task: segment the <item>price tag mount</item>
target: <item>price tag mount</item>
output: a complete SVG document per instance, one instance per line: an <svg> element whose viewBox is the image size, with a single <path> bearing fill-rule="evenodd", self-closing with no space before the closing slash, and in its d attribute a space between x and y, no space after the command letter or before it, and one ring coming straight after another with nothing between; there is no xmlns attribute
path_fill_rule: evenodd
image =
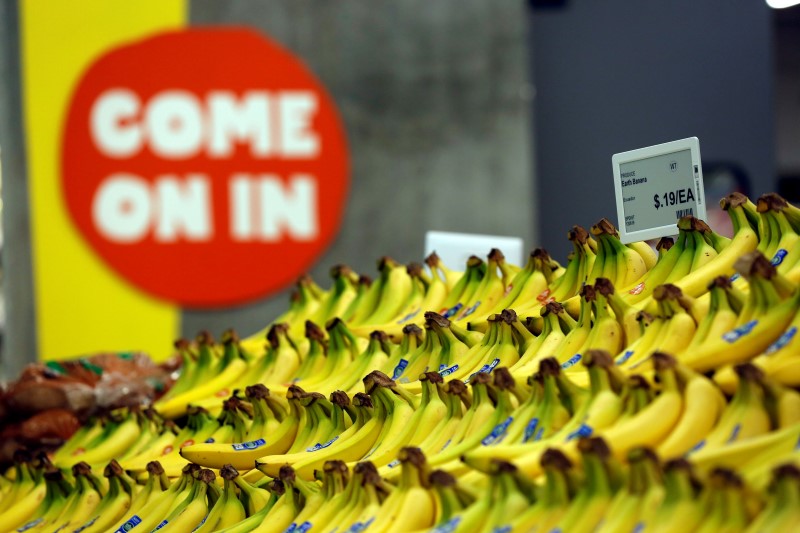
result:
<svg viewBox="0 0 800 533"><path fill-rule="evenodd" d="M706 220L706 208L698 137L692 137L616 154L612 158L620 238L623 243L652 239L678 234L677 219L689 215Z"/></svg>

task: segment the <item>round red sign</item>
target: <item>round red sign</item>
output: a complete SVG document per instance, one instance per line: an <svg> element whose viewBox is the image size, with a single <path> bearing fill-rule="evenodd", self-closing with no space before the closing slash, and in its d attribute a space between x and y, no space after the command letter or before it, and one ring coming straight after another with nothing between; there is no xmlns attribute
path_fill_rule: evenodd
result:
<svg viewBox="0 0 800 533"><path fill-rule="evenodd" d="M145 291L184 306L210 308L244 303L282 289L307 270L331 243L338 230L349 186L349 166L345 135L333 101L309 70L291 53L259 33L243 28L207 28L170 32L109 51L94 62L79 81L69 107L62 142L62 189L71 218L96 252L122 276Z"/></svg>

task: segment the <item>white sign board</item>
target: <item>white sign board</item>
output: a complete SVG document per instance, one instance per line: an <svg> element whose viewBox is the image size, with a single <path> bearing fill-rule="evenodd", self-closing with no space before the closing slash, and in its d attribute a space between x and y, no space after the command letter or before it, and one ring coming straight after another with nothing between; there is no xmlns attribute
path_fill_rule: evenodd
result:
<svg viewBox="0 0 800 533"><path fill-rule="evenodd" d="M523 267L523 240L517 237L485 235L436 231L427 231L425 238L425 256L435 251L446 266L454 270L464 270L469 257L473 255L480 257L485 260L491 249L496 248L500 250L506 258L506 262Z"/></svg>
<svg viewBox="0 0 800 533"><path fill-rule="evenodd" d="M612 158L620 239L625 243L678 234L677 219L690 214L705 221L706 209L698 137L684 139L616 154Z"/></svg>

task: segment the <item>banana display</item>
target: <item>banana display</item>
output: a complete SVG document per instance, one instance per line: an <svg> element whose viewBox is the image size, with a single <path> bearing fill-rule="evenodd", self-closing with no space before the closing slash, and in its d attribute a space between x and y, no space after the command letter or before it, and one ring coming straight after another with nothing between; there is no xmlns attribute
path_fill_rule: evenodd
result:
<svg viewBox="0 0 800 533"><path fill-rule="evenodd" d="M542 249L533 250L524 266L510 265L498 249L484 259L470 256L462 272L449 269L436 254L408 267L382 257L374 281L342 265L331 269L331 289L324 290L307 275L298 280L285 313L259 333L244 339L227 330L217 342L208 331L174 344L184 363L176 384L153 406L134 406L93 418L51 456L18 450L13 467L0 478L0 531L67 531L385 532L517 532L782 531L800 528L800 267L800 210L773 193L752 201L737 192L720 200L735 229L731 239L717 234L704 222L690 216L679 219L676 239L663 238L654 249L645 243L622 244L614 226L604 218L588 230L575 225L567 234L573 249L563 266Z"/></svg>

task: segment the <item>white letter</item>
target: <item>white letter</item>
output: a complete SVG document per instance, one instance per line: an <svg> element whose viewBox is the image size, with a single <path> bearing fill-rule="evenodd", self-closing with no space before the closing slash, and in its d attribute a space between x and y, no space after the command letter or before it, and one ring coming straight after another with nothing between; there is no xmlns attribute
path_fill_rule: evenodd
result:
<svg viewBox="0 0 800 533"><path fill-rule="evenodd" d="M249 176L245 174L235 174L229 181L231 237L237 241L253 240L253 218L252 213L253 189Z"/></svg>
<svg viewBox="0 0 800 533"><path fill-rule="evenodd" d="M92 207L92 215L93 221L99 232L110 240L122 243L132 243L140 240L145 236L150 224L152 210L151 206L150 189L146 181L134 175L119 173L111 176L103 182L94 197Z"/></svg>
<svg viewBox="0 0 800 533"><path fill-rule="evenodd" d="M288 91L281 94L279 98L280 136L280 146L282 155L287 157L310 158L316 157L319 151L319 138L311 127L313 116L317 109L316 95L308 92Z"/></svg>
<svg viewBox="0 0 800 533"><path fill-rule="evenodd" d="M211 234L209 191L208 179L201 174L189 174L185 180L180 180L175 177L162 177L156 181L155 192L155 198L157 206L157 223L155 233L156 240L162 242L172 242L177 240L179 236L183 236L188 241L199 241L208 239Z"/></svg>
<svg viewBox="0 0 800 533"><path fill-rule="evenodd" d="M203 120L200 103L192 94L184 91L167 91L157 95L148 103L146 111L146 123L152 151L161 157L178 159L191 157L199 151L204 134L203 129Z"/></svg>
<svg viewBox="0 0 800 533"><path fill-rule="evenodd" d="M124 89L112 89L102 94L94 103L90 115L90 130L95 144L101 152L110 157L117 158L123 158L131 156L140 150L143 136L141 129L134 119L140 107L140 101L134 92ZM123 125L123 121L130 122Z"/></svg>
<svg viewBox="0 0 800 533"><path fill-rule="evenodd" d="M235 95L230 92L217 91L210 93L208 98L209 118L209 155L219 157L229 156L233 151L235 142L249 142L252 155L256 157L267 157L271 151L271 141L269 115L269 98L266 91L252 91L247 93L237 102Z"/></svg>
<svg viewBox="0 0 800 533"><path fill-rule="evenodd" d="M289 235L297 240L313 240L318 234L316 181L306 175L295 175L290 178L288 187L284 188L283 181L276 177L263 177L259 182L260 217L261 223L261 236L264 240L271 241L280 239L284 226Z"/></svg>

